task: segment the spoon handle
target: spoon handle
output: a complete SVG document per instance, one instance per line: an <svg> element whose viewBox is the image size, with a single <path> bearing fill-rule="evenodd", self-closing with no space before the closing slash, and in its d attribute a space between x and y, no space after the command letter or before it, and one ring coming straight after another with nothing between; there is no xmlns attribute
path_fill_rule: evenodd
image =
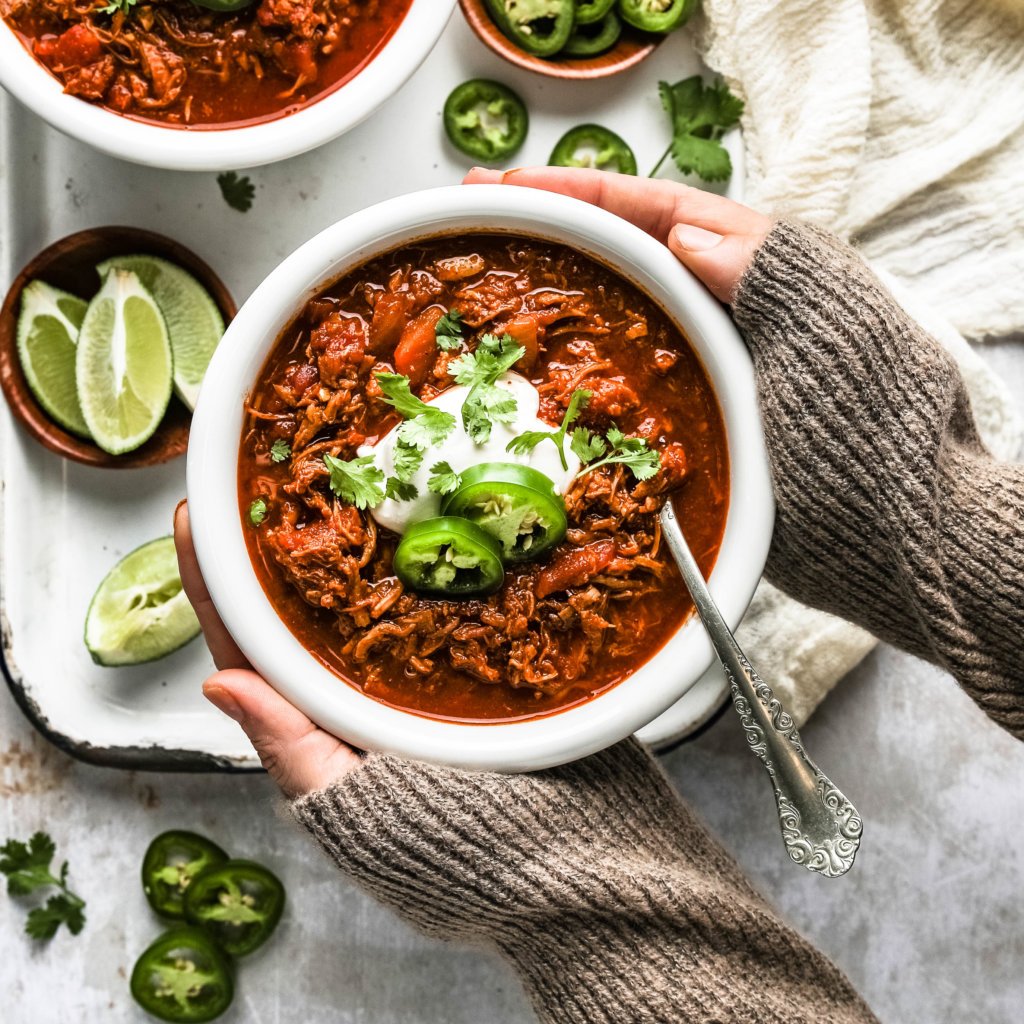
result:
<svg viewBox="0 0 1024 1024"><path fill-rule="evenodd" d="M664 535L729 680L733 704L740 717L750 748L764 765L773 786L784 844L793 862L832 878L843 874L852 867L862 836L862 819L854 806L808 756L793 720L769 687L750 665L716 605L684 537L669 500L662 513Z"/></svg>

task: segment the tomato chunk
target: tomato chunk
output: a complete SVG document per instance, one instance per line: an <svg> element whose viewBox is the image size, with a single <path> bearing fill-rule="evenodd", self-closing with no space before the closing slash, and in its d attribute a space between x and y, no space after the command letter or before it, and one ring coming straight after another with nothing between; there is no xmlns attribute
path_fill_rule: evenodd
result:
<svg viewBox="0 0 1024 1024"><path fill-rule="evenodd" d="M395 350L395 367L397 372L409 377L412 388L419 388L425 383L438 355L435 332L438 323L445 312L444 307L437 305L429 307L407 324L402 331L399 342Z"/></svg>
<svg viewBox="0 0 1024 1024"><path fill-rule="evenodd" d="M554 593L585 584L609 565L615 557L616 552L614 540L602 540L564 553L557 558L539 574L535 590L536 598L541 599Z"/></svg>
<svg viewBox="0 0 1024 1024"><path fill-rule="evenodd" d="M78 23L54 39L42 39L35 44L34 50L37 56L49 65L55 67L75 67L94 63L103 56L103 47L99 39L85 23Z"/></svg>

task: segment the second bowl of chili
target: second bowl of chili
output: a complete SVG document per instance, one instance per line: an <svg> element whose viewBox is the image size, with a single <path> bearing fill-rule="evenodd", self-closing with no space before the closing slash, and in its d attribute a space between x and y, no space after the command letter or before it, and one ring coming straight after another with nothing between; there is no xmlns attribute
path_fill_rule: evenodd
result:
<svg viewBox="0 0 1024 1024"><path fill-rule="evenodd" d="M212 596L233 636L259 671L317 722L358 746L475 768L526 771L583 756L632 733L681 697L711 663L712 652L659 541L655 512L671 494L726 618L736 625L760 577L772 530L773 504L749 357L725 312L657 241L604 211L561 196L530 190L477 186L432 190L387 201L329 228L289 257L253 294L220 345L203 387L188 457L188 492L197 552ZM417 472L401 481L388 444L402 418L424 408L455 413ZM481 365L505 352L504 374L484 403L499 410L515 395L519 412L488 424L486 438L467 408ZM531 555L517 541L527 534L543 546Z"/></svg>

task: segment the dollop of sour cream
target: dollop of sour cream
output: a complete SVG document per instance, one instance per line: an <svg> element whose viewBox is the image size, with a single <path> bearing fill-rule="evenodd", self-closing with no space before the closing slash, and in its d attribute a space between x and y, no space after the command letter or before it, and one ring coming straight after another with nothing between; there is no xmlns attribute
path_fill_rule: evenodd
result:
<svg viewBox="0 0 1024 1024"><path fill-rule="evenodd" d="M471 390L468 386L455 385L432 399L429 404L454 415L457 423L442 443L427 450L418 470L411 480L418 493L416 498L405 502L387 498L370 511L381 526L400 534L413 523L440 515L442 496L427 489L431 470L438 462L447 462L455 472L460 473L477 464L488 462L515 463L531 467L549 477L557 494L563 494L581 467L580 459L565 446L567 469L563 468L556 445L547 439L526 454L518 456L505 450L513 438L526 431L550 431L557 428L538 417L540 394L528 380L516 373L506 373L495 384L514 393L517 405L515 420L509 424L493 423L489 441L478 445L465 431L462 419L462 407ZM388 477L395 475L394 455L397 438L397 425L374 444L360 446L359 456L373 456L375 465Z"/></svg>

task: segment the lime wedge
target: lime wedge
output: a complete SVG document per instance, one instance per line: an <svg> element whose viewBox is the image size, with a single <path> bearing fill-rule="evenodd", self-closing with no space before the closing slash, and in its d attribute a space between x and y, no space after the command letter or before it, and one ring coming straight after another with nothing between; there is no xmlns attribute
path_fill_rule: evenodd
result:
<svg viewBox="0 0 1024 1024"><path fill-rule="evenodd" d="M138 448L154 433L167 408L172 388L172 355L165 321L155 301L133 272L114 269L106 278L99 292L90 303L81 326L76 356L76 377L78 394L85 420L96 443L110 454L118 454Z"/></svg>
<svg viewBox="0 0 1024 1024"><path fill-rule="evenodd" d="M197 618L182 589L173 539L165 537L144 544L119 561L101 583L91 601L85 624L85 643L94 661L103 666L126 666L154 660L170 654L198 635L200 628Z"/></svg>
<svg viewBox="0 0 1024 1024"><path fill-rule="evenodd" d="M165 319L173 352L175 392L191 411L195 408L200 386L213 353L224 332L224 322L218 307L210 295L194 277L179 267L163 259L145 255L131 255L112 258L97 267L103 277L113 268L129 270L137 274L143 285L153 296Z"/></svg>
<svg viewBox="0 0 1024 1024"><path fill-rule="evenodd" d="M80 436L91 437L80 407L75 380L75 352L79 330L88 305L84 300L35 279L25 286L20 297L21 308L17 328L17 346L20 363L31 391L45 412L62 427Z"/></svg>

